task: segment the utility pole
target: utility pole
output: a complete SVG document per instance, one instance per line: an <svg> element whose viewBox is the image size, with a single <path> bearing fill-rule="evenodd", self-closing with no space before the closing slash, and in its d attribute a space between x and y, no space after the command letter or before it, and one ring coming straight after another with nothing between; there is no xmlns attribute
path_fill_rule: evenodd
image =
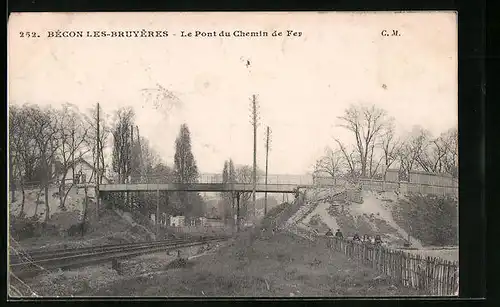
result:
<svg viewBox="0 0 500 307"><path fill-rule="evenodd" d="M131 164L130 162L131 167L131 171L129 173L129 183L132 183L132 178L134 178L135 172L133 172L137 170L135 170L136 164L135 166L132 162L135 158L134 153L135 155L135 151L134 149L135 145L134 140L134 127L132 124L130 127L131 131L130 138L130 155L129 159L131 159Z"/></svg>
<svg viewBox="0 0 500 307"><path fill-rule="evenodd" d="M139 171L141 179L142 179L143 171L143 162L142 149L140 139L139 130L138 126L136 126L137 134L137 138L138 144L137 142L139 153Z"/></svg>
<svg viewBox="0 0 500 307"><path fill-rule="evenodd" d="M252 203L253 207L252 214L253 219L255 219L256 197L256 193L257 169L256 152L257 142L256 138L258 121L257 117L257 106L256 95L252 95L252 111L251 122L253 126L253 139L254 143L253 158L253 180L252 199ZM251 77L251 63L249 59L245 59L245 65L249 72Z"/></svg>
<svg viewBox="0 0 500 307"><path fill-rule="evenodd" d="M139 129L137 125L136 127L137 133L137 144L139 152L139 182L145 182L144 179L145 176L144 175L145 172L143 166L143 160L142 149L140 139ZM143 196L144 194L139 193L141 192L137 192L137 199L141 201L142 202L144 202L144 198Z"/></svg>
<svg viewBox="0 0 500 307"><path fill-rule="evenodd" d="M130 138L131 136L130 145L130 155L129 160L130 158L133 162L135 158L134 153L134 126L132 125L130 126L131 132ZM136 165L131 162L130 163L131 167L131 171L129 173L129 183L133 183L132 182L133 175L136 175L135 169ZM129 203L130 208L132 209L134 200L134 193L132 192L130 196Z"/></svg>
<svg viewBox="0 0 500 307"><path fill-rule="evenodd" d="M257 178L256 174L257 170L257 158L256 160L257 152L256 154L257 148L257 127L258 123L257 116L257 106L256 95L252 95L252 114L253 136L253 179L252 202L252 217L255 218L256 198L256 184Z"/></svg>
<svg viewBox="0 0 500 307"><path fill-rule="evenodd" d="M156 212L155 216L156 232L156 239L159 240L160 230L160 223L159 225L160 217L159 219L160 211L159 206L160 200L159 183L157 182L156 201Z"/></svg>
<svg viewBox="0 0 500 307"><path fill-rule="evenodd" d="M265 194L265 198L264 215L268 214L267 213L267 193L268 175L268 158L269 150L270 134L270 130L269 126L267 126L266 137L266 155L265 178L265 183L266 189Z"/></svg>
<svg viewBox="0 0 500 307"><path fill-rule="evenodd" d="M238 192L236 192L237 208L237 216L236 220L237 226L237 232L241 231L240 230L240 193Z"/></svg>
<svg viewBox="0 0 500 307"><path fill-rule="evenodd" d="M96 134L97 138L96 143L96 162L97 160L96 169L96 215L97 221L99 218L100 198L99 191L100 185L99 187L101 175L100 172L100 158L101 154L100 141L100 113L99 109L100 109L99 103L97 103L97 122L96 127L97 129Z"/></svg>

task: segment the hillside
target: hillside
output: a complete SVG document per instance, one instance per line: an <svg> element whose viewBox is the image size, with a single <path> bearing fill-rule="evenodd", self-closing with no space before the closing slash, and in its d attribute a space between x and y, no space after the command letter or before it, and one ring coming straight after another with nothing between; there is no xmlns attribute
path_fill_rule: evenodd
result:
<svg viewBox="0 0 500 307"><path fill-rule="evenodd" d="M394 218L401 227L417 236L425 246L454 246L458 245L458 203L455 199L448 197L440 197L430 195L426 196L415 194L411 194L404 198L398 199L397 205L393 207L393 214Z"/></svg>
<svg viewBox="0 0 500 307"><path fill-rule="evenodd" d="M84 191L74 188L70 191L65 204L66 210L62 211L59 207L59 199L55 193L57 189L53 188L49 190L49 202L51 217L48 223L44 223L45 219L45 196L38 190L27 190L24 208L25 215L20 217L20 194L16 196L16 201L11 204L9 218L11 248L29 249L42 247L55 248L63 246L70 247L141 241L148 241L155 238L151 226L140 222L139 217L116 209L102 207L100 217L96 220L95 201L90 190L88 194L89 197L87 219L85 226L85 234L82 238L79 226L83 217ZM40 194L37 207L37 195Z"/></svg>
<svg viewBox="0 0 500 307"><path fill-rule="evenodd" d="M361 236L366 234L372 237L378 234L389 245L395 247L401 247L410 236L411 246L420 249L430 245L437 246L456 245L456 231L457 227L456 216L457 203L450 199L429 195L413 195L403 196L390 192L384 192L380 193L362 190L361 195L363 200L360 204L341 200L330 202L319 201L315 209L302 220L300 224L303 228L314 229L321 233L325 233L329 228L334 230L341 229L345 236L352 237L356 232ZM320 195L324 198L325 192L312 191L311 195Z"/></svg>
<svg viewBox="0 0 500 307"><path fill-rule="evenodd" d="M25 192L25 202L23 210L26 217L31 217L36 216L40 218L45 218L45 198L44 191L38 188L34 189L27 189ZM83 189L78 189L74 186L69 192L65 202L66 211L74 211L83 212L84 198L84 193ZM59 207L60 203L57 187L53 186L49 188L49 206L51 215L61 212ZM17 215L21 212L22 193L18 191L16 194L15 201L11 202L9 214ZM89 189L88 194L89 198L94 196L93 189Z"/></svg>

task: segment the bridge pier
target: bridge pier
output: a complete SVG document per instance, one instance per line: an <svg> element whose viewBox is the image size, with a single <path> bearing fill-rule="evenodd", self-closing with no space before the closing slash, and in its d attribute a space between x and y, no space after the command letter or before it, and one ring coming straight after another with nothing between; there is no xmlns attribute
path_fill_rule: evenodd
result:
<svg viewBox="0 0 500 307"><path fill-rule="evenodd" d="M240 194L241 193L237 192L234 194L236 195L237 207L237 217L236 221L237 231L238 233L240 230Z"/></svg>
<svg viewBox="0 0 500 307"><path fill-rule="evenodd" d="M159 235L160 237L160 218L159 214L160 210L159 209L160 197L160 193L159 186L157 186L156 195L156 215L155 213L156 239L159 240L160 240Z"/></svg>

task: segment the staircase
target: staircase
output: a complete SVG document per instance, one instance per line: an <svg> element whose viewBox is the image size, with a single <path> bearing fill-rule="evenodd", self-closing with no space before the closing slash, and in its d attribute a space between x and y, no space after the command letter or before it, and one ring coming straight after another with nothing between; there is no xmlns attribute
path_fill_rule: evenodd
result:
<svg viewBox="0 0 500 307"><path fill-rule="evenodd" d="M307 203L299 207L299 208L285 223L282 228L283 229L295 234L299 236L310 240L314 240L316 234L312 231L305 228L297 226L301 221L314 211L318 205L322 202L330 202L344 200L349 200L349 193L345 190L332 195L328 195L320 199L316 198L324 191L317 191L315 195L316 200Z"/></svg>
<svg viewBox="0 0 500 307"><path fill-rule="evenodd" d="M285 225L293 225L298 223L302 220L310 213L315 209L318 204L318 202L310 202L303 205L302 205L292 217L288 219Z"/></svg>

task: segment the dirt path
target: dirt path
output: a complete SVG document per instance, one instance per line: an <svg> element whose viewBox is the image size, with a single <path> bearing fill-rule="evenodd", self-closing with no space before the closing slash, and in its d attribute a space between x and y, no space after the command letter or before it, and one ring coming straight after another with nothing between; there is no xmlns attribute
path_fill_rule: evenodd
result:
<svg viewBox="0 0 500 307"><path fill-rule="evenodd" d="M311 242L289 234L282 233L265 237L257 237L251 234L242 234L235 240L212 254L190 259L185 267L171 269L151 277L138 277L111 285L88 294L103 296L223 296L248 296L263 297L276 296L280 297L301 296L380 296L419 295L415 291L395 285L391 280L378 274L374 271L347 259L344 255L327 250L324 242Z"/></svg>

